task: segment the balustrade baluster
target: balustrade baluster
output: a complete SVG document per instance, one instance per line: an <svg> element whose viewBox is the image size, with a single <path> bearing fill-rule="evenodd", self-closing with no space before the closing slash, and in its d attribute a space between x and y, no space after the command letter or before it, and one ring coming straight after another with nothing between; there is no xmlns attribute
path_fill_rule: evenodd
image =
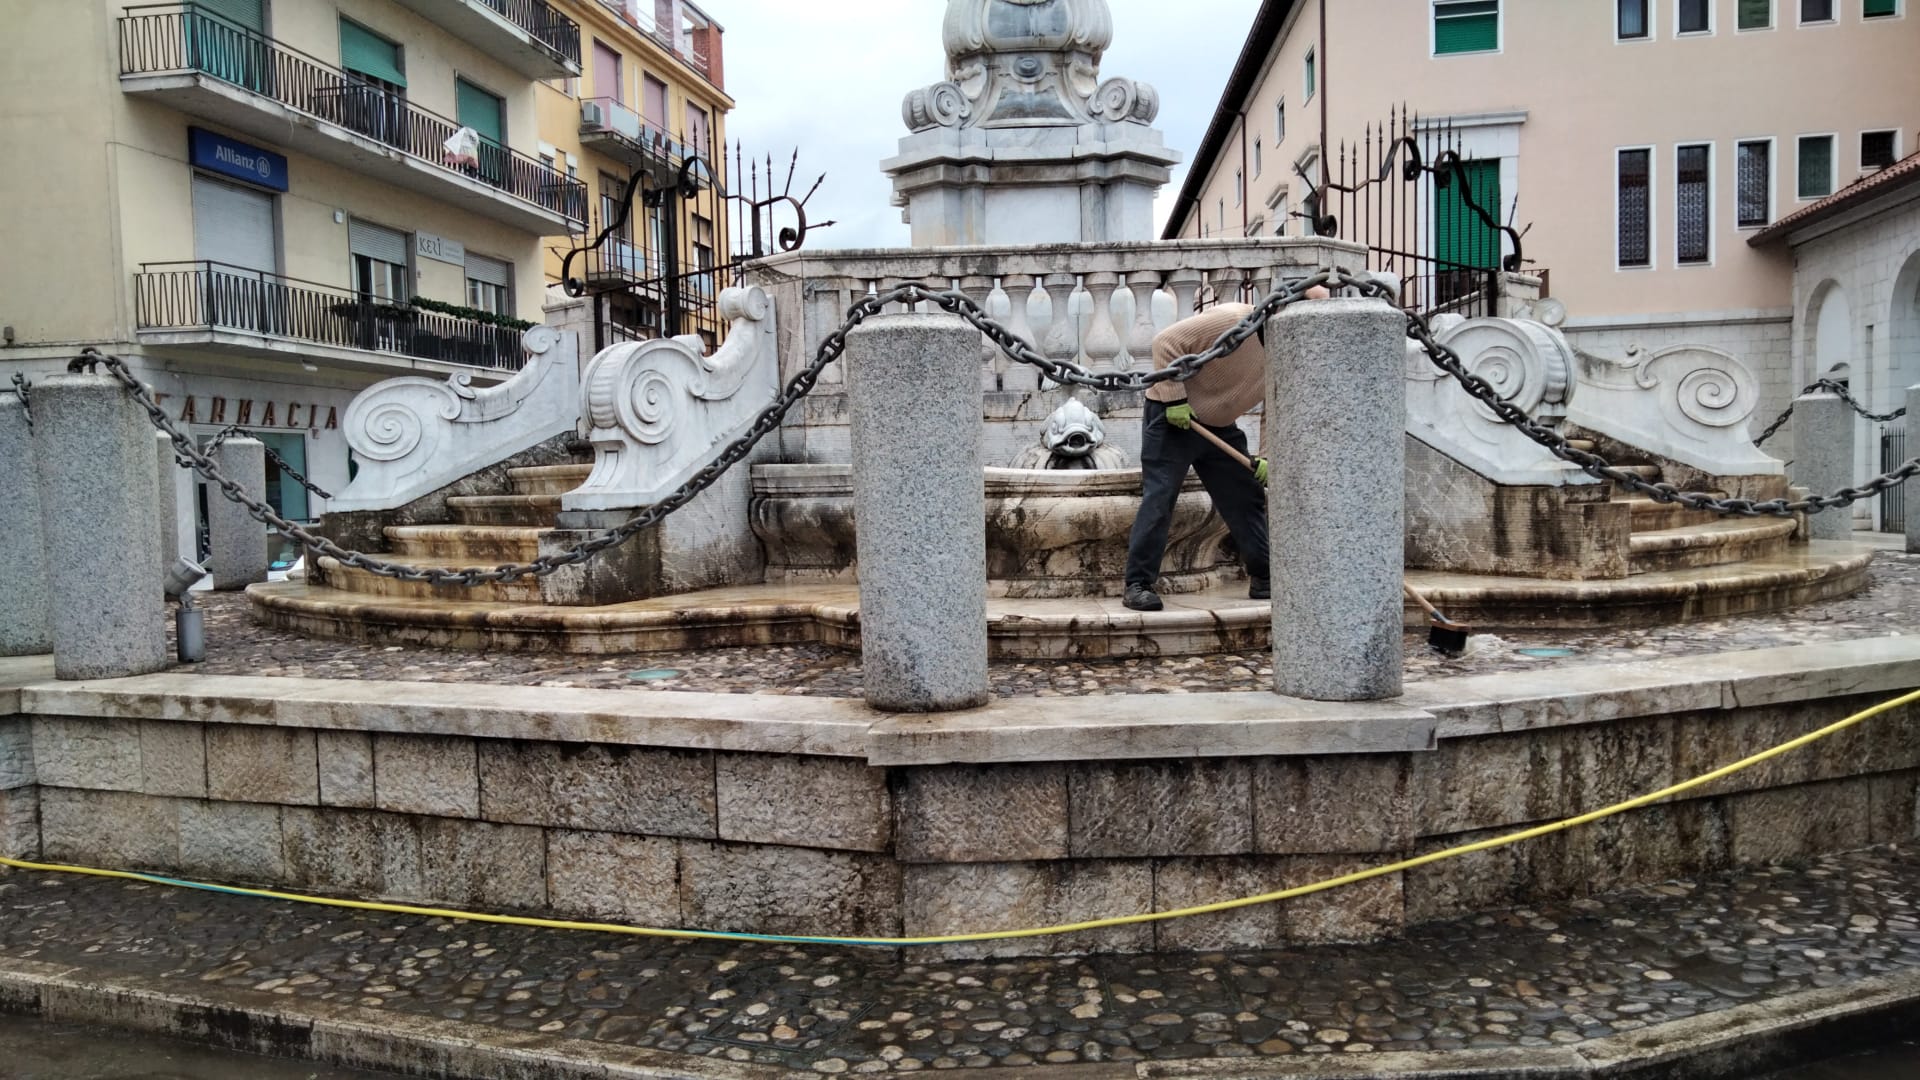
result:
<svg viewBox="0 0 1920 1080"><path fill-rule="evenodd" d="M1043 352L1049 359L1076 361L1079 354L1078 321L1071 308L1071 299L1078 287L1078 276L1071 273L1049 273L1041 280L1049 299L1050 314L1048 330L1041 347ZM1041 383L1042 390L1049 387L1044 378Z"/></svg>
<svg viewBox="0 0 1920 1080"><path fill-rule="evenodd" d="M1091 308L1084 349L1089 367L1096 371L1110 371L1116 369L1115 359L1123 347L1112 315L1112 298L1120 282L1120 275L1109 272L1094 272L1086 275L1086 290Z"/></svg>
<svg viewBox="0 0 1920 1080"><path fill-rule="evenodd" d="M1037 281L1035 275L1023 273L1006 274L1002 279L1009 305L1008 327L1017 336L1031 345L1036 344L1036 335L1031 321L1030 304L1035 292ZM1033 390L1038 388L1039 378L1037 370L1028 365L1013 363L1003 355L999 361L1002 367L1002 387L1008 390Z"/></svg>
<svg viewBox="0 0 1920 1080"><path fill-rule="evenodd" d="M1128 370L1151 370L1153 366L1152 347L1156 332L1153 310L1153 302L1160 285L1161 275L1155 271L1136 271L1127 275L1127 287L1133 297L1134 313L1127 344Z"/></svg>
<svg viewBox="0 0 1920 1080"><path fill-rule="evenodd" d="M968 275L959 279L957 289L991 315L990 301L995 285L993 277L982 275ZM982 390L995 391L999 386L994 360L1001 352L983 332L979 352L981 364Z"/></svg>
<svg viewBox="0 0 1920 1080"><path fill-rule="evenodd" d="M1189 317L1195 313L1195 302L1204 279L1198 270L1183 268L1172 272L1169 276L1168 286L1176 301L1174 316L1176 322Z"/></svg>

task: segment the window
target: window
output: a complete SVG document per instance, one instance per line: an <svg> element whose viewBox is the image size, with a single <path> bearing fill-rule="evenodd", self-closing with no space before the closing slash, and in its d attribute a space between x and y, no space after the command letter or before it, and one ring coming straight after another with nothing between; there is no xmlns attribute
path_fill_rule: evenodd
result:
<svg viewBox="0 0 1920 1080"><path fill-rule="evenodd" d="M1245 179L1243 171L1236 169L1235 176L1235 192L1234 197L1236 206L1244 205L1245 199Z"/></svg>
<svg viewBox="0 0 1920 1080"><path fill-rule="evenodd" d="M1694 144L1677 147L1675 164L1676 260L1679 265L1705 264L1711 261L1711 144Z"/></svg>
<svg viewBox="0 0 1920 1080"><path fill-rule="evenodd" d="M342 68L348 73L349 81L334 90L338 122L355 131L392 145L402 145L405 141L407 115L404 102L406 83L401 49L398 45L353 22L343 19L339 23Z"/></svg>
<svg viewBox="0 0 1920 1080"><path fill-rule="evenodd" d="M1898 159L1897 146L1898 132L1893 130L1862 132L1860 144L1860 159L1862 169L1882 169L1892 164Z"/></svg>
<svg viewBox="0 0 1920 1080"><path fill-rule="evenodd" d="M1772 140L1750 140L1737 143L1736 159L1737 225L1742 228L1753 228L1765 226L1772 220Z"/></svg>
<svg viewBox="0 0 1920 1080"><path fill-rule="evenodd" d="M1307 196L1303 201L1302 206L1303 222L1301 235L1309 237L1318 235L1318 219L1320 212L1320 196L1316 193Z"/></svg>
<svg viewBox="0 0 1920 1080"><path fill-rule="evenodd" d="M353 218L349 223L349 242L354 290L364 298L404 303L411 299L412 291L407 282L408 270L409 236L404 233Z"/></svg>
<svg viewBox="0 0 1920 1080"><path fill-rule="evenodd" d="M1862 9L1862 19L1869 19L1891 17L1898 15L1898 0L1863 0Z"/></svg>
<svg viewBox="0 0 1920 1080"><path fill-rule="evenodd" d="M1621 268L1651 268L1651 149L1640 148L1620 150L1617 156L1617 265Z"/></svg>
<svg viewBox="0 0 1920 1080"><path fill-rule="evenodd" d="M710 141L709 117L706 111L688 102L686 109L687 127L686 134L692 153L708 158L715 157Z"/></svg>
<svg viewBox="0 0 1920 1080"><path fill-rule="evenodd" d="M1800 136L1798 143L1797 197L1802 200L1822 198L1832 194L1835 186L1835 137L1831 135Z"/></svg>
<svg viewBox="0 0 1920 1080"><path fill-rule="evenodd" d="M1289 212L1289 205L1287 196L1281 195L1275 205L1275 224L1274 235L1282 237L1287 235Z"/></svg>
<svg viewBox="0 0 1920 1080"><path fill-rule="evenodd" d="M1800 0L1800 23L1830 22L1835 20L1834 0Z"/></svg>
<svg viewBox="0 0 1920 1080"><path fill-rule="evenodd" d="M696 289L701 297L710 298L716 294L715 257L716 251L714 222L710 219L695 213L692 218L693 230L693 245L695 265L699 272L696 278Z"/></svg>
<svg viewBox="0 0 1920 1080"><path fill-rule="evenodd" d="M667 126L667 99L668 89L665 83L651 76L644 76L643 81L643 114L647 124L656 130L664 132Z"/></svg>
<svg viewBox="0 0 1920 1080"><path fill-rule="evenodd" d="M1433 0L1434 26L1434 55L1494 51L1499 48L1499 0Z"/></svg>
<svg viewBox="0 0 1920 1080"><path fill-rule="evenodd" d="M1773 0L1737 0L1737 29L1742 30L1751 30L1770 29L1773 24Z"/></svg>
<svg viewBox="0 0 1920 1080"><path fill-rule="evenodd" d="M1617 0L1617 38L1623 40L1642 40L1650 38L1651 32L1649 7L1651 0Z"/></svg>
<svg viewBox="0 0 1920 1080"><path fill-rule="evenodd" d="M1256 138L1253 145L1252 155L1253 173L1255 178L1259 177L1263 170L1263 145L1261 140Z"/></svg>
<svg viewBox="0 0 1920 1080"><path fill-rule="evenodd" d="M1676 0L1676 34L1706 34L1712 32L1712 0Z"/></svg>
<svg viewBox="0 0 1920 1080"><path fill-rule="evenodd" d="M1285 140L1287 131L1286 112L1286 105L1283 97L1277 104L1275 119L1276 123L1275 134L1275 141L1277 147Z"/></svg>
<svg viewBox="0 0 1920 1080"><path fill-rule="evenodd" d="M1224 198L1220 198L1218 205L1218 211L1217 228L1221 230L1225 230L1226 220L1226 202Z"/></svg>
<svg viewBox="0 0 1920 1080"><path fill-rule="evenodd" d="M592 56L593 96L617 103L625 103L623 70L621 54L604 42L597 40L593 43Z"/></svg>
<svg viewBox="0 0 1920 1080"><path fill-rule="evenodd" d="M465 262L465 269L468 306L502 316L514 315L511 300L512 265L507 262L468 252Z"/></svg>
<svg viewBox="0 0 1920 1080"><path fill-rule="evenodd" d="M1316 91L1317 83L1317 65L1315 52L1310 49L1305 56L1303 77L1304 93L1304 100L1311 100Z"/></svg>

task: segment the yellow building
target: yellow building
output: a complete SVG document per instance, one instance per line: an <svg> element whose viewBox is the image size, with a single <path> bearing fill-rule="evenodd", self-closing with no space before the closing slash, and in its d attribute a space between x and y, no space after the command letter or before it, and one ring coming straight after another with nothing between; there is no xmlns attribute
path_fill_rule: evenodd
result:
<svg viewBox="0 0 1920 1080"><path fill-rule="evenodd" d="M0 0L12 47L0 73L0 128L11 146L36 148L0 174L0 229L9 250L0 264L0 377L51 372L85 345L126 355L175 418L206 439L231 423L248 426L325 491L339 492L352 471L343 429L348 403L360 388L401 373L494 380L520 366L519 327L541 318L546 281L543 240L584 227L586 187L539 158L540 82L581 72L579 26L540 0L231 0L142 5L109 0ZM269 471L270 498L290 517L317 517L326 501ZM188 551L204 491L179 474L182 548Z"/></svg>
<svg viewBox="0 0 1920 1080"><path fill-rule="evenodd" d="M541 159L576 176L586 185L593 227L583 241L589 243L618 220L629 183L638 175L641 181L626 222L600 247L577 257L565 271L595 296L594 340L582 344L595 349L618 341L695 332L715 342L721 328L713 306L718 286L713 269L727 261L731 238L723 193L727 180L725 120L734 103L724 90L723 27L687 0L552 0L557 10L580 25L582 75L544 81L537 96ZM545 265L549 281L560 283L569 242L552 242Z"/></svg>

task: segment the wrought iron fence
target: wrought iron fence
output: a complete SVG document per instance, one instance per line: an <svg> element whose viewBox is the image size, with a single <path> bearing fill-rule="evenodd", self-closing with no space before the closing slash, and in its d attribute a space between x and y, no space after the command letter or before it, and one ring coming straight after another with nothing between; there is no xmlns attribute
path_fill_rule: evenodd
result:
<svg viewBox="0 0 1920 1080"><path fill-rule="evenodd" d="M207 329L249 333L309 343L495 369L516 370L524 364L520 331L472 319L423 310L401 301L379 298L212 261L143 264L136 278L136 322L141 330Z"/></svg>
<svg viewBox="0 0 1920 1080"><path fill-rule="evenodd" d="M580 223L586 216L586 185L520 152L483 137L472 157L455 156L447 146L463 125L410 103L399 92L341 70L190 3L130 8L119 21L122 76L195 70L395 148L411 158L455 174L482 181L518 199Z"/></svg>
<svg viewBox="0 0 1920 1080"><path fill-rule="evenodd" d="M577 24L555 10L543 0L481 0L489 7L527 32L559 58L579 65L582 59L580 32Z"/></svg>
<svg viewBox="0 0 1920 1080"><path fill-rule="evenodd" d="M1369 250L1369 268L1393 273L1404 282L1403 304L1425 315L1453 313L1469 317L1496 314L1504 265L1515 252L1500 225L1483 219L1468 201L1501 212L1512 204L1510 193L1500 191L1499 162L1464 159L1464 141L1448 122L1424 120L1404 107L1392 110L1384 123L1369 125L1358 139L1331 147L1323 175L1303 174L1313 191L1299 212L1318 232L1365 244ZM1450 155L1461 157L1444 177L1424 176L1409 184L1403 170L1410 157L1434 165Z"/></svg>
<svg viewBox="0 0 1920 1080"><path fill-rule="evenodd" d="M1900 532L1907 528L1905 484L1886 489L1881 494L1881 531ZM1906 428L1901 426L1887 426L1881 432L1881 472L1886 473L1897 469L1908 460Z"/></svg>

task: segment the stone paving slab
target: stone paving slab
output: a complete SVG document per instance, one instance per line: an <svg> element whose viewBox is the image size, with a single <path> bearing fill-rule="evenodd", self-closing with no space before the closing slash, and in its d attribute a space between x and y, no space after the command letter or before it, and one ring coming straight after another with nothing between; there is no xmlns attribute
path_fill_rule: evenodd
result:
<svg viewBox="0 0 1920 1080"><path fill-rule="evenodd" d="M1896 1036L1920 1018L1920 849L1885 848L1425 926L1394 942L1256 952L941 963L893 951L641 939L350 911L47 873L0 872L0 1010L213 1037L244 1048L312 1054L329 1063L391 1067L431 1062L451 1076L777 1076L893 1073L961 1068L1069 1078L1288 1076L1749 1076L1815 1046Z"/></svg>
<svg viewBox="0 0 1920 1080"><path fill-rule="evenodd" d="M863 692L859 654L821 645L766 646L599 656L514 654L318 640L254 624L244 595L219 594L206 598L208 659L195 669L202 674L291 676L402 681L854 697ZM1481 636L1474 654L1454 661L1428 650L1424 633L1406 635L1405 653L1408 685L1463 676L1544 669L1571 664L1653 659L1920 633L1920 557L1882 550L1875 556L1869 588L1855 597L1813 604L1789 612L1620 631L1534 631ZM1065 660L1001 661L991 666L992 686L996 697L1201 693L1270 688L1272 654L1261 651L1198 657L1161 657L1095 661ZM1565 657L1531 655L1522 649L1570 649Z"/></svg>

